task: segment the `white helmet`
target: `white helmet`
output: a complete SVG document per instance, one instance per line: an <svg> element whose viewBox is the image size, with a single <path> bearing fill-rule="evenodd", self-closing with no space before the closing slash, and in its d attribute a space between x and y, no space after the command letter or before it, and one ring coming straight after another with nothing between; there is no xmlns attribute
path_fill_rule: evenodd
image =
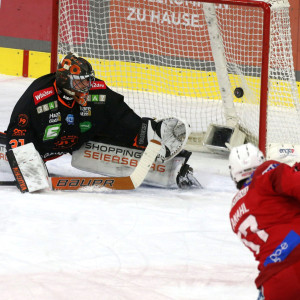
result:
<svg viewBox="0 0 300 300"><path fill-rule="evenodd" d="M250 143L242 145L232 148L229 157L229 164L230 174L233 180L237 183L241 181L250 177L254 170L266 160L263 154L257 147Z"/></svg>

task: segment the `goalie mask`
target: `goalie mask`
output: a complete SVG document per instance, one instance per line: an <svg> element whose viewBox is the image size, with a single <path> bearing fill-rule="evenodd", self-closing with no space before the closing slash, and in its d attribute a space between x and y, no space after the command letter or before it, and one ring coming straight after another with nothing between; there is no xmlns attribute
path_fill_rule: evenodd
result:
<svg viewBox="0 0 300 300"><path fill-rule="evenodd" d="M62 60L58 65L56 73L56 78L57 86L60 88L70 96L73 97L76 102L85 107L87 103L87 97L90 89L94 80L94 72L92 67L90 63L86 60L84 58L78 57L72 53L68 53Z"/></svg>
<svg viewBox="0 0 300 300"><path fill-rule="evenodd" d="M250 143L236 147L232 148L229 157L229 164L230 174L232 178L236 184L243 180L249 178L259 165L261 165L265 160L263 153L255 146Z"/></svg>

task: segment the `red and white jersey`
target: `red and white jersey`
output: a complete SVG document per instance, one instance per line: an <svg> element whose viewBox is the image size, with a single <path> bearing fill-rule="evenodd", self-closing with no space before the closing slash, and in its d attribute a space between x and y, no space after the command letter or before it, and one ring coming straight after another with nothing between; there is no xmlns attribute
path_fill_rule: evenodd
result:
<svg viewBox="0 0 300 300"><path fill-rule="evenodd" d="M260 273L256 281L258 288L264 282L272 276L289 265L300 259L300 164L297 164L292 167L275 161L268 161L260 165L243 187L233 198L230 214L230 220L233 231L240 237L242 241L253 253L256 259L259 263L258 268Z"/></svg>

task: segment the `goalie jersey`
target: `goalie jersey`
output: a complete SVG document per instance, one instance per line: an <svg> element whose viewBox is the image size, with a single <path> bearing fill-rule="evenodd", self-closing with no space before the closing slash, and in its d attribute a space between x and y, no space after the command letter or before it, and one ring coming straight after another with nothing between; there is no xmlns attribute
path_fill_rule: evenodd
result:
<svg viewBox="0 0 300 300"><path fill-rule="evenodd" d="M101 136L112 138L125 145L132 145L142 123L141 119L124 101L124 97L108 88L103 80L95 79L89 93L87 105L83 106L79 105L70 97L57 88L55 78L55 73L51 73L37 79L32 83L21 97L15 106L11 116L10 122L6 132L7 136L7 150L32 142L44 160L55 158L66 153L71 153L75 150L79 149L83 143L97 136Z"/></svg>

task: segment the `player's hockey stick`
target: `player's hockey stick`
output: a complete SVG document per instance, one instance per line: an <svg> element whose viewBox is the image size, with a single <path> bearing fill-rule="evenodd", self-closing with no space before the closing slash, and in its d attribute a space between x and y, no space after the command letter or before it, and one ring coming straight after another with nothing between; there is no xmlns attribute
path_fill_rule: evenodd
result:
<svg viewBox="0 0 300 300"><path fill-rule="evenodd" d="M1 185L6 186L14 186L18 183L15 181L0 181L0 187Z"/></svg>
<svg viewBox="0 0 300 300"><path fill-rule="evenodd" d="M50 177L52 185L52 190L77 190L81 188L93 186L98 186L116 190L128 190L135 189L141 185L147 175L161 148L161 143L156 140L151 140L145 150L137 166L131 175L126 177ZM6 182L0 182L0 185L16 185L16 181Z"/></svg>

